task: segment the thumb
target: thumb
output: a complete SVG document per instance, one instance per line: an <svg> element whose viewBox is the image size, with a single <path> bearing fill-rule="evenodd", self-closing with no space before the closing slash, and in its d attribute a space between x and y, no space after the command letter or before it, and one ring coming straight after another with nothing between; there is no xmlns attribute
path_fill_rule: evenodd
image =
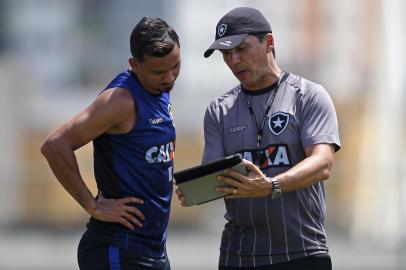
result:
<svg viewBox="0 0 406 270"><path fill-rule="evenodd" d="M254 172L258 174L260 170L260 169L251 162L245 159L243 159L243 162L242 160L244 167L245 165L246 169L252 172Z"/></svg>

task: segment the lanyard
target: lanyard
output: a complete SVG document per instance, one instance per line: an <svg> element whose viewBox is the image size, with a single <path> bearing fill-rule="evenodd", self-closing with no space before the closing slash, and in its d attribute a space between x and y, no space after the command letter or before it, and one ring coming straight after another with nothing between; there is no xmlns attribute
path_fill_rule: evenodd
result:
<svg viewBox="0 0 406 270"><path fill-rule="evenodd" d="M278 82L273 91L272 95L268 101L268 105L266 109L260 125L259 127L251 104L250 103L246 94L245 95L246 102L250 113L253 120L257 129L257 149L259 149L262 141L263 132L266 119L271 108L276 95L278 89L284 75L284 72L282 72L279 78Z"/></svg>

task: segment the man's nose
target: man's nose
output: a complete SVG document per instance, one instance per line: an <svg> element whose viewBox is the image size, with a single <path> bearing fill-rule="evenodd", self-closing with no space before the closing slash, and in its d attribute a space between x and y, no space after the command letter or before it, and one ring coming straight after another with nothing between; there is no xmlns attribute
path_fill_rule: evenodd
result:
<svg viewBox="0 0 406 270"><path fill-rule="evenodd" d="M174 73L172 72L169 72L165 73L165 74L163 79L164 83L173 83L176 77Z"/></svg>
<svg viewBox="0 0 406 270"><path fill-rule="evenodd" d="M232 49L229 51L228 58L229 65L233 66L234 65L239 63L240 62L240 58L238 53L233 49Z"/></svg>

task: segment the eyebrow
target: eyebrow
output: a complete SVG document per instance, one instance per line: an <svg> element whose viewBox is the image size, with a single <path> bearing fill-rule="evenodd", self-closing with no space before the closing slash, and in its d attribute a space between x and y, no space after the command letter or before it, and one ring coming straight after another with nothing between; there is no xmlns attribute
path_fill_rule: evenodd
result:
<svg viewBox="0 0 406 270"><path fill-rule="evenodd" d="M233 48L232 49L236 49L243 46L247 45L247 43L245 40L237 46ZM220 49L220 53L221 51L222 53L227 51L232 50L230 49Z"/></svg>
<svg viewBox="0 0 406 270"><path fill-rule="evenodd" d="M178 67L180 65L181 61L179 60L176 64L169 69L170 70L174 69ZM163 73L167 72L167 70L163 71L159 70L153 70L152 72L159 74L159 73Z"/></svg>
<svg viewBox="0 0 406 270"><path fill-rule="evenodd" d="M239 45L234 48L236 48L241 46L249 44L245 41L247 40L243 40Z"/></svg>
<svg viewBox="0 0 406 270"><path fill-rule="evenodd" d="M179 66L181 61L180 60L170 69L173 69Z"/></svg>

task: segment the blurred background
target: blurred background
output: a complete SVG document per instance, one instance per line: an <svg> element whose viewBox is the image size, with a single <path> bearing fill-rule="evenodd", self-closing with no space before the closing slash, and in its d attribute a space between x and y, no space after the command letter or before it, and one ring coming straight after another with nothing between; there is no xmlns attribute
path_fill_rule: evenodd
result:
<svg viewBox="0 0 406 270"><path fill-rule="evenodd" d="M173 111L177 129L176 170L199 164L203 146L203 115L209 101L237 84L217 51L208 59L203 59L203 52L214 39L216 23L225 13L239 5L259 8L269 20L274 32L277 60L283 69L322 84L329 92L335 104L339 120L342 149L337 153L332 177L326 182L328 211L326 224L334 269L406 269L406 146L405 93L406 3L401 0L254 0L250 1L122 0L110 1L92 0L0 0L0 124L0 270L77 269L76 248L88 216L61 187L53 176L39 150L47 134L64 121L86 107L116 74L128 67L130 33L135 24L144 16L158 16L168 21L177 31L181 40L182 70L172 95ZM167 245L172 269L217 269L220 236L224 221L224 206L221 200L190 208L182 208L174 197ZM92 147L90 143L76 152L83 177L95 193L92 162Z"/></svg>

